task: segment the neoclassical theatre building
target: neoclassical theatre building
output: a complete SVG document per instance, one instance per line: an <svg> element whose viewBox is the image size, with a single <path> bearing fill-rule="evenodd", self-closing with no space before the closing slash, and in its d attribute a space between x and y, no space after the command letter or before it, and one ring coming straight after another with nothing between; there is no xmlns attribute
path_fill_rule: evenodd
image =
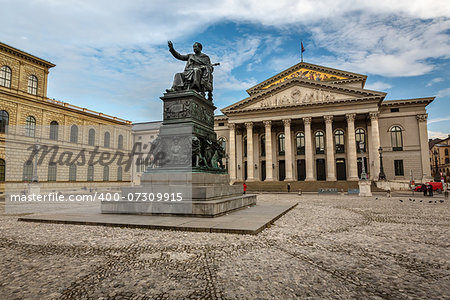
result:
<svg viewBox="0 0 450 300"><path fill-rule="evenodd" d="M408 182L413 178L417 182L430 180L431 176L428 151L427 120L426 106L433 101L435 97L409 99L385 100L386 93L365 89L365 85L367 76L308 63L301 62L247 90L248 97L221 110L224 115L215 117L215 129L218 138L226 149L229 174L232 182L253 181L355 181L360 178L363 167L371 180L378 181L380 171L380 155L386 179L390 181Z"/></svg>

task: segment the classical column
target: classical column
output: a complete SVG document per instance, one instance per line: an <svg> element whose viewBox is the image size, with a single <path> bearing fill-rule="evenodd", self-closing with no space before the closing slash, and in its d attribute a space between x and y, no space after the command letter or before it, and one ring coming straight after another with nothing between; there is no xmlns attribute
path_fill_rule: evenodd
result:
<svg viewBox="0 0 450 300"><path fill-rule="evenodd" d="M370 112L369 114L371 121L371 132L372 144L371 155L373 158L373 167L370 172L370 177L374 180L378 180L379 173L380 169L380 161L378 155L378 150L380 146L379 129L378 123L378 119L379 113L377 112Z"/></svg>
<svg viewBox="0 0 450 300"><path fill-rule="evenodd" d="M429 160L428 140L427 129L427 114L419 114L421 115L416 115L418 121L419 133L420 144L421 154L422 176L422 182L430 181L432 177L431 176L431 172Z"/></svg>
<svg viewBox="0 0 450 300"><path fill-rule="evenodd" d="M312 143L311 124L312 118L310 117L304 117L303 120L304 124L305 138L305 150L306 172L306 176L305 181L314 181L313 162L313 150Z"/></svg>
<svg viewBox="0 0 450 300"><path fill-rule="evenodd" d="M233 183L236 179L236 145L235 147L236 140L235 129L235 125L234 123L230 123L228 124L229 130L229 168L230 183Z"/></svg>
<svg viewBox="0 0 450 300"><path fill-rule="evenodd" d="M265 181L272 181L273 179L273 171L272 166L273 162L272 157L272 144L271 123L272 123L269 119L269 121L263 121L265 128L265 147L266 157L266 177Z"/></svg>
<svg viewBox="0 0 450 300"><path fill-rule="evenodd" d="M247 180L250 181L254 181L254 167L253 146L253 122L246 122L245 124L247 131Z"/></svg>
<svg viewBox="0 0 450 300"><path fill-rule="evenodd" d="M329 181L336 181L335 161L334 150L333 135L332 128L332 124L333 116L331 115L326 115L328 116L324 116L326 127L326 146L327 168L327 176L326 180Z"/></svg>
<svg viewBox="0 0 450 300"><path fill-rule="evenodd" d="M284 120L283 120L285 136L285 151L286 171L286 176L285 181L292 181L293 179L293 159L292 152L291 131L290 129L291 119L286 119Z"/></svg>
<svg viewBox="0 0 450 300"><path fill-rule="evenodd" d="M358 149L356 147L355 130L355 126L354 122L355 120L356 114L352 113L354 114L346 114L347 124L347 138L348 136L347 142L348 148L347 155L349 170L349 175L348 180L358 180L357 161L357 153Z"/></svg>

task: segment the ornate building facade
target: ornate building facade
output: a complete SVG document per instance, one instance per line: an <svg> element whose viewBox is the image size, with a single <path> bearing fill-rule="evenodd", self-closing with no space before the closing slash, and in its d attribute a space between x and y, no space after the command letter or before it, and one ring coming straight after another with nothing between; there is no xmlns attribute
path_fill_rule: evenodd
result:
<svg viewBox="0 0 450 300"><path fill-rule="evenodd" d="M430 159L430 165L432 172L433 177L437 171L440 177L444 178L448 183L450 179L450 135L444 139L430 140L429 143L430 153L429 151Z"/></svg>
<svg viewBox="0 0 450 300"><path fill-rule="evenodd" d="M380 163L387 179L393 181L408 182L412 177L417 181L428 181L431 177L428 150L427 121L426 106L433 101L435 97L394 100L385 100L386 93L370 90L364 88L367 76L307 63L300 63L247 90L248 97L221 110L224 115L215 117L215 129L218 139L226 149L229 174L232 182L254 181L355 181L359 179L364 168L370 179L378 180L380 173Z"/></svg>
<svg viewBox="0 0 450 300"><path fill-rule="evenodd" d="M131 180L131 170L116 164L97 164L99 155L112 156L119 152L128 154L132 146L131 133L131 122L53 99L47 98L47 86L49 70L54 64L0 42L0 192L5 191L5 185L15 190L23 190L27 182L38 181L42 188L54 189L73 188L111 187L129 184ZM57 163L50 161L51 154L47 156L38 167L30 158L30 149L32 145L39 147L54 147L58 148ZM85 154L86 161L73 163L61 163L61 155L65 152L74 155ZM98 155L91 165L88 161L90 152L97 151Z"/></svg>

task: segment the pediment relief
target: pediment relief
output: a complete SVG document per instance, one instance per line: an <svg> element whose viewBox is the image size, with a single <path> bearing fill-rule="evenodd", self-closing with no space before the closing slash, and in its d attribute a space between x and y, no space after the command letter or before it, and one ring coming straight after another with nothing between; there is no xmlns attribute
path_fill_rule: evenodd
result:
<svg viewBox="0 0 450 300"><path fill-rule="evenodd" d="M278 93L264 98L256 102L251 103L243 108L244 109L287 106L303 104L310 104L315 103L319 104L332 102L344 99L353 99L357 98L357 97L346 94L331 92L327 90L306 88L304 87L295 86L288 89L282 91Z"/></svg>
<svg viewBox="0 0 450 300"><path fill-rule="evenodd" d="M324 72L312 70L307 68L302 67L291 72L287 75L267 85L262 87L263 90L293 78L300 78L305 80L318 81L329 81L344 80L349 78Z"/></svg>

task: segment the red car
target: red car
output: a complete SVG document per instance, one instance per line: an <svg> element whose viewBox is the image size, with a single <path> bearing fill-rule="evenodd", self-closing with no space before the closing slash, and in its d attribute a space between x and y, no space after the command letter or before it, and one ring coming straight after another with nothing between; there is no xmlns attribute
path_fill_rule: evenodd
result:
<svg viewBox="0 0 450 300"><path fill-rule="evenodd" d="M442 182L426 182L425 185L427 185L427 186L431 184L433 188L433 191L436 191L437 193L441 193L443 189L443 187ZM421 192L422 192L422 185L419 185L415 187L414 191Z"/></svg>

